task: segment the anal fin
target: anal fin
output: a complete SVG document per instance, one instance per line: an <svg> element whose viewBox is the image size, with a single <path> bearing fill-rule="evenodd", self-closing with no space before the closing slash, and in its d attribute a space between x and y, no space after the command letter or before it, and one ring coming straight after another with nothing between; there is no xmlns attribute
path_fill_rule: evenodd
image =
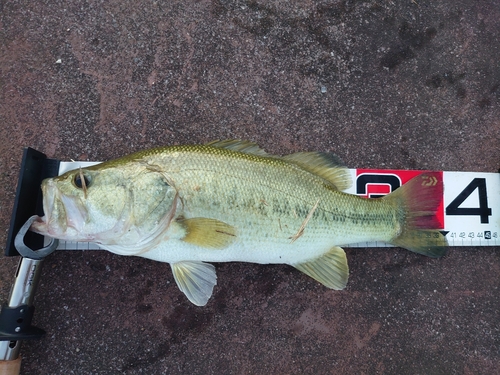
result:
<svg viewBox="0 0 500 375"><path fill-rule="evenodd" d="M346 255L343 249L339 247L332 247L330 251L315 259L304 263L297 264L293 264L294 267L304 273L331 289L339 290L344 289L347 283L349 272Z"/></svg>
<svg viewBox="0 0 500 375"><path fill-rule="evenodd" d="M204 306L212 295L213 289L216 284L216 276L215 267L211 264L198 261L183 261L171 264L173 275L178 287L192 303L198 306Z"/></svg>

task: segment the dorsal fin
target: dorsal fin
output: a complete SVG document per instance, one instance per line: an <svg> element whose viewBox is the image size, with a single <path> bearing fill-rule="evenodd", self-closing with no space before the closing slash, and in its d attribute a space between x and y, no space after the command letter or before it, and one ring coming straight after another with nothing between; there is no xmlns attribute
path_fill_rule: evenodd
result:
<svg viewBox="0 0 500 375"><path fill-rule="evenodd" d="M335 155L330 153L316 152L299 152L293 154L287 155L281 158L323 178L339 190L344 190L349 188L352 183L349 171L340 159ZM269 154L262 149L254 142L243 140L224 140L220 141L213 141L205 145L209 146L216 147L263 157L279 158L280 157Z"/></svg>
<svg viewBox="0 0 500 375"><path fill-rule="evenodd" d="M222 148L249 154L266 157L271 156L262 149L255 143L250 141L242 140L224 140L220 141L213 141L205 145L218 148Z"/></svg>
<svg viewBox="0 0 500 375"><path fill-rule="evenodd" d="M299 166L304 169L323 178L332 184L337 190L346 190L352 185L351 177L348 170L340 159L335 155L331 153L315 152L299 152L293 154L287 155L281 158L284 160Z"/></svg>

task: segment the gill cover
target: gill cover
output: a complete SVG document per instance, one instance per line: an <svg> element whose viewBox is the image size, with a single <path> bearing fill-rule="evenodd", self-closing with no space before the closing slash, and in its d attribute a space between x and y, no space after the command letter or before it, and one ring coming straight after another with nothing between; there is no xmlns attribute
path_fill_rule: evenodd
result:
<svg viewBox="0 0 500 375"><path fill-rule="evenodd" d="M46 180L42 183L45 216L31 227L38 233L65 240L94 242L110 251L124 255L134 255L148 250L161 240L175 212L178 196L174 188L168 182L166 176L158 171L151 170L138 163L130 163L117 166L105 163L88 168L70 171L58 177Z"/></svg>

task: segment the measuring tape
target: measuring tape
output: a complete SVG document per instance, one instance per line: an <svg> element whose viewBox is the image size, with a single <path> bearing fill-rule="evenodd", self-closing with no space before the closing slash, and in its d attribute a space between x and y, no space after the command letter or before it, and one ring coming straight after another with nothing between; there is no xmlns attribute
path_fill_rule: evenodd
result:
<svg viewBox="0 0 500 375"><path fill-rule="evenodd" d="M437 213L437 218L442 224L443 232L446 236L449 246L500 246L500 173L456 172L443 171L441 174L444 186L443 198ZM380 197L393 191L424 171L404 170L356 169L350 169L351 175L354 182L350 189L346 190L347 193L373 198ZM385 243L350 244L348 247L388 247Z"/></svg>
<svg viewBox="0 0 500 375"><path fill-rule="evenodd" d="M441 176L444 186L444 191L442 201L436 214L438 219L442 224L442 233L446 236L449 246L500 246L500 173L456 172L442 171ZM350 171L354 184L344 192L370 198L377 198L390 193L424 171L412 170L351 169ZM95 244L83 242L70 242L60 241L58 250L99 250L100 248ZM94 162L60 162L59 175L80 167L84 168L98 163ZM392 246L382 242L366 242L348 245L343 247L387 247ZM438 183L437 179L428 183Z"/></svg>

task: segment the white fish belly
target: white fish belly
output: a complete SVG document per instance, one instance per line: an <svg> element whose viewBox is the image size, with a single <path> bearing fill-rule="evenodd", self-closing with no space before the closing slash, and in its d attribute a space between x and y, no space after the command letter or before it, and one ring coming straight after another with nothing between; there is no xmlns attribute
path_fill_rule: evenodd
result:
<svg viewBox="0 0 500 375"><path fill-rule="evenodd" d="M332 247L369 240L384 240L381 234L377 235L373 233L339 232L333 229L328 237L323 231L308 230L306 227L304 234L294 241L289 236L283 237L269 237L258 240L244 236L224 249L205 248L185 242L179 239L171 239L161 243L154 248L138 256L158 261L172 263L184 261L229 262L247 262L265 264L296 264L312 260L328 252Z"/></svg>
<svg viewBox="0 0 500 375"><path fill-rule="evenodd" d="M332 246L331 241L325 240L306 243L299 240L292 243L290 239L288 243L264 241L252 243L243 243L238 241L224 249L210 249L201 247L187 243L181 240L170 240L160 244L156 247L138 256L158 261L172 263L183 261L229 262L247 262L265 264L295 264L317 258L328 251Z"/></svg>

